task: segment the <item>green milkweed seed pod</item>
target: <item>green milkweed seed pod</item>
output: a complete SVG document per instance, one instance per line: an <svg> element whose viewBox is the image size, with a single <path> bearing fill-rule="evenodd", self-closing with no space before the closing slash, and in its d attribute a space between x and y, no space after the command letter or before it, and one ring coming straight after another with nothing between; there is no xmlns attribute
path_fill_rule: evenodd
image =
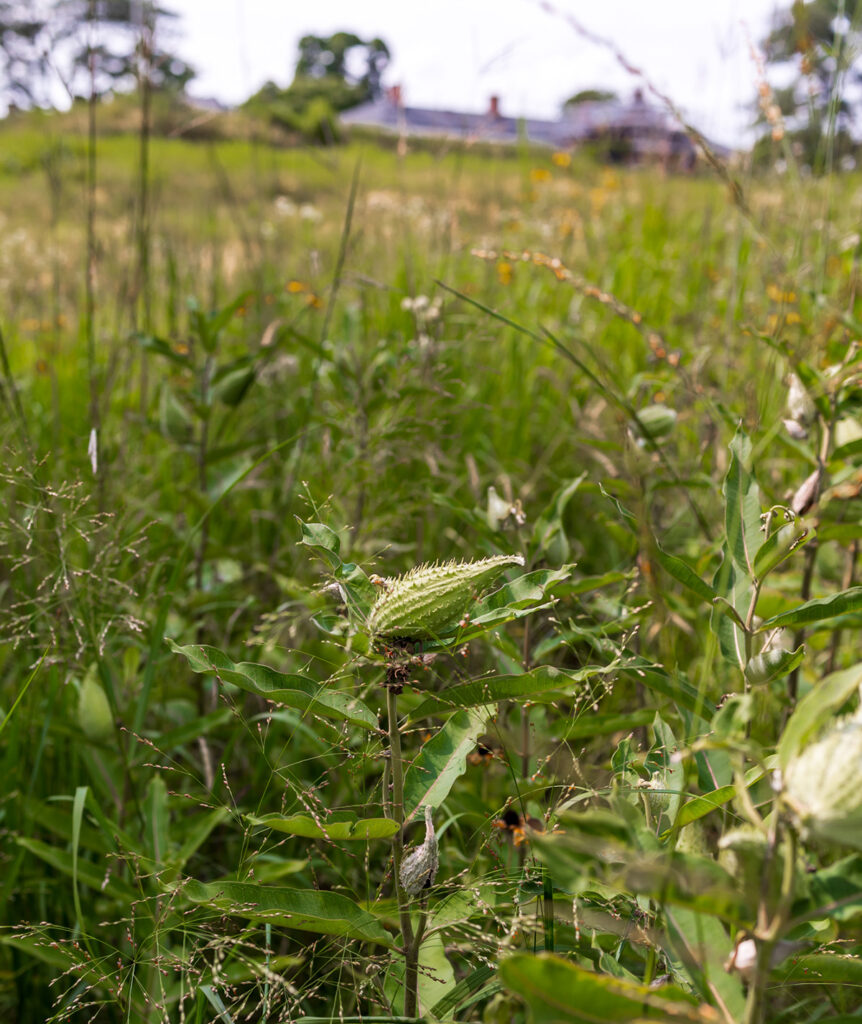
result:
<svg viewBox="0 0 862 1024"><path fill-rule="evenodd" d="M831 845L849 846L862 850L862 718L858 712L839 721L819 739L810 743L790 762L784 773L784 798L804 838L812 838Z"/></svg>
<svg viewBox="0 0 862 1024"><path fill-rule="evenodd" d="M78 700L77 713L78 723L88 739L96 741L104 739L111 734L114 726L110 704L104 690L98 681L95 672L91 669L87 674L81 687Z"/></svg>
<svg viewBox="0 0 862 1024"><path fill-rule="evenodd" d="M399 877L402 887L409 896L416 896L424 889L433 885L438 869L438 843L432 819L432 808L427 803L424 808L426 834L423 843L411 851L402 862Z"/></svg>
<svg viewBox="0 0 862 1024"><path fill-rule="evenodd" d="M487 587L510 565L524 566L524 558L518 555L488 557L482 560L420 565L403 575L383 583L384 588L370 611L367 626L372 637L379 638L411 640L431 639L451 634L458 625L476 594Z"/></svg>

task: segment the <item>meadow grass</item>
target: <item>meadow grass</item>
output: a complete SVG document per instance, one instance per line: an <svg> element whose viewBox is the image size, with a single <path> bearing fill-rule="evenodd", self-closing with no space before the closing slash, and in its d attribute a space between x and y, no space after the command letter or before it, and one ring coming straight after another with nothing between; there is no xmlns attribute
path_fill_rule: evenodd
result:
<svg viewBox="0 0 862 1024"><path fill-rule="evenodd" d="M402 738L411 758L434 729L432 713L409 718L435 688L550 668L583 675L564 692L500 702L491 721L461 723L460 742L483 751L449 782L439 880L419 969L419 1008L445 1019L523 1019L520 953L554 949L604 978L648 982L665 973L691 997L734 1019L761 1020L767 997L717 969L742 927L739 909L691 901L665 919L661 892L591 873L583 848L562 861L522 843L528 817L550 827L574 808L612 807L646 851L679 832L666 810L644 811L640 789L661 775L676 802L761 766L793 708L782 677L754 691L718 649L724 635L660 555L659 544L718 588L731 457L728 446L740 426L751 441L762 510L787 503L817 462L816 440L792 439L781 425L789 369L840 364L858 333L859 177L758 177L744 182L748 216L707 173L670 177L653 168L610 168L545 152L445 149L404 154L358 142L333 150L276 148L259 141L152 139L150 267L142 274L136 234L138 139L120 133L99 138L95 209L95 365L88 364L83 306L86 202L83 141L61 117L2 123L0 267L6 510L0 529L2 568L0 875L0 1007L16 1021L269 1019L398 1012L403 966L384 946L290 929L290 919L236 921L210 890L185 898L179 880L276 882L314 893L345 893L398 933L388 844L337 844L258 830L248 817L271 813L386 815L393 715L406 715ZM578 563L568 583L543 581L557 603L429 666L426 684L384 708L383 667L332 621L326 569L311 553L388 576L425 561L522 552L535 572ZM853 586L858 541L854 497L834 498L823 543L788 562L757 591L760 618ZM271 701L229 667L215 680L165 646L164 637L317 681L364 700L391 737ZM848 606L842 619L809 634L796 694L857 660L858 611ZM769 1020L814 1020L824 1000L773 978ZM844 460L831 466L832 483L852 485L855 460L852 379L842 405ZM711 847L749 812L742 792L708 820ZM855 918L825 917L820 941L855 951ZM302 547L299 521L326 523L341 545ZM650 927L689 937L708 921L704 950L647 935ZM848 974L829 991L837 1013L857 1007ZM90 465L91 371L99 408L98 465ZM655 438L643 426L652 407L677 414ZM727 745L708 765L700 748L717 730ZM693 757L672 783L674 748ZM738 717L712 717L727 694ZM833 449L836 416L821 413ZM491 486L508 513L493 514Z"/></svg>

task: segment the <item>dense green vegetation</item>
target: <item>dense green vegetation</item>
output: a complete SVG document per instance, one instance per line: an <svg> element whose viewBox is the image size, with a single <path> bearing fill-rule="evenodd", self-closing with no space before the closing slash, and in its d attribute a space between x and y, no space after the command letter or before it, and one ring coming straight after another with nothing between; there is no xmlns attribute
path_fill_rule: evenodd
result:
<svg viewBox="0 0 862 1024"><path fill-rule="evenodd" d="M153 139L147 165L134 135L103 134L93 167L73 116L12 118L0 125L3 514L0 533L0 1016L17 1022L391 1019L418 1014L441 1021L843 1021L859 1013L862 856L857 557L859 537L859 234L862 193L858 176L741 179L735 194L708 173L671 178L654 169L611 170L561 154L442 148L399 154L356 144L333 150L271 148L262 142ZM411 586L391 580L420 563L519 554L450 608L370 609ZM433 572L419 595L438 598Z"/></svg>

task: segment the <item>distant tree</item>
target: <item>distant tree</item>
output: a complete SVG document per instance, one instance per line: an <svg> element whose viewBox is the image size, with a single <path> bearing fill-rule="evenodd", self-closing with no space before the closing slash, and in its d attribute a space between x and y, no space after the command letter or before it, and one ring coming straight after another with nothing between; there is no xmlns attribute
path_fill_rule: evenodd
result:
<svg viewBox="0 0 862 1024"><path fill-rule="evenodd" d="M308 94L312 82L324 87L336 84L342 86L341 95L350 101L347 105L354 105L376 97L380 92L382 75L390 59L389 47L380 38L364 41L353 33L341 31L329 36L307 35L300 40L294 79L292 86Z"/></svg>
<svg viewBox="0 0 862 1024"><path fill-rule="evenodd" d="M378 38L365 41L353 33L341 31L329 36L308 35L300 39L294 77L290 85L283 89L269 81L246 102L246 108L263 116L310 141L328 143L338 140L337 113L380 95L382 75L390 59L390 52L386 43Z"/></svg>
<svg viewBox="0 0 862 1024"><path fill-rule="evenodd" d="M195 73L189 65L164 47L162 28L177 16L172 12L147 0L0 0L0 94L7 104L25 107L52 105L60 82L72 97L90 92L89 62L93 54L97 91L101 93L132 88L140 76L142 64L146 62L151 85L156 88L182 90Z"/></svg>
<svg viewBox="0 0 862 1024"><path fill-rule="evenodd" d="M563 108L570 107L589 102L610 102L618 99L618 95L615 91L593 88L579 91L564 101Z"/></svg>
<svg viewBox="0 0 862 1024"><path fill-rule="evenodd" d="M855 125L862 81L859 64L862 35L860 20L862 16L862 0L796 0L790 7L775 14L770 32L762 44L767 64L778 69L789 82L765 98L762 90L758 124L768 127L775 136L776 106L784 119L789 139L803 159L815 166L822 160L824 139L831 136L835 153L853 146L851 133Z"/></svg>

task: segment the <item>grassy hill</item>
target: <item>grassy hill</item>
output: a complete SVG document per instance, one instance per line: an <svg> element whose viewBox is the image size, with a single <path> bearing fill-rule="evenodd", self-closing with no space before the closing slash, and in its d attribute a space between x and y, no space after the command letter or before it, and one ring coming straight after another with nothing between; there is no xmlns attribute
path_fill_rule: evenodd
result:
<svg viewBox="0 0 862 1024"><path fill-rule="evenodd" d="M0 271L5 515L0 524L0 1008L11 1021L229 1020L426 1013L440 1020L613 1019L800 1021L858 1012L857 781L822 778L820 797L840 787L847 815L770 787L771 771L819 754L815 739L837 711L854 709L859 657L858 496L859 176L743 178L737 198L707 174L671 178L652 168L613 170L567 154L443 147L401 154L358 141L330 150L277 145L239 114L193 141L165 118L143 171L130 107L100 108L95 165L89 165L83 112L10 118L0 124ZM370 606L412 565L518 554L494 597L477 590L438 637L369 634ZM398 883L403 818L416 819L432 805L440 865L432 886L409 897ZM754 932L765 953L745 974L722 965ZM798 958L769 969L779 938L793 943ZM421 842L423 828L408 823L407 846Z"/></svg>

